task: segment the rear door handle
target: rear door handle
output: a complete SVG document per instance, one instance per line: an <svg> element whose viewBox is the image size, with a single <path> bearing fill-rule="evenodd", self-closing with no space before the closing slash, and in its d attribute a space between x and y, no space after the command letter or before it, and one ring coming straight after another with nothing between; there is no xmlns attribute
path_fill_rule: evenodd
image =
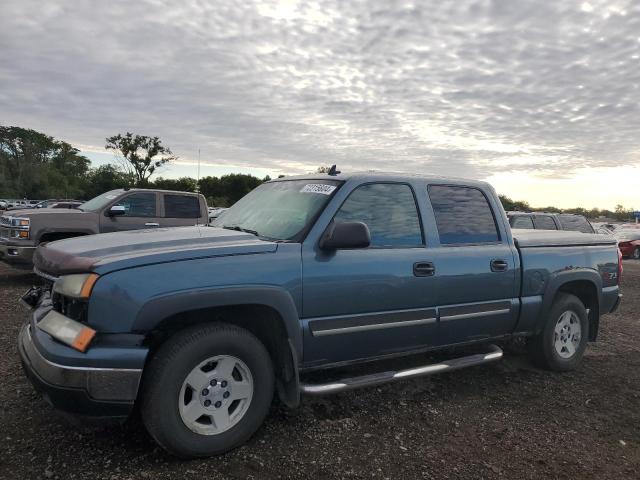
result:
<svg viewBox="0 0 640 480"><path fill-rule="evenodd" d="M148 227L158 227L160 226L159 223L153 222L152 222L145 223L145 226Z"/></svg>
<svg viewBox="0 0 640 480"><path fill-rule="evenodd" d="M503 272L508 270L509 266L508 262L504 260L500 259L493 259L490 263L491 271L494 272Z"/></svg>
<svg viewBox="0 0 640 480"><path fill-rule="evenodd" d="M420 277L433 276L436 270L434 264L431 262L418 262L413 264L413 270L414 276Z"/></svg>

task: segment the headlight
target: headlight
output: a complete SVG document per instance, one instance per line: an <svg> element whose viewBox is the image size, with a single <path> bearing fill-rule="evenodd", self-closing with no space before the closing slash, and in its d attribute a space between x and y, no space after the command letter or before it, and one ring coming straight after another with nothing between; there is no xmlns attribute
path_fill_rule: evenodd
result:
<svg viewBox="0 0 640 480"><path fill-rule="evenodd" d="M29 227L30 225L30 220L27 218L12 218L11 221L11 225L15 227Z"/></svg>
<svg viewBox="0 0 640 480"><path fill-rule="evenodd" d="M63 276L54 283L53 290L55 292L65 296L81 299L88 299L91 293L93 287L99 276L93 272L88 274L73 274Z"/></svg>

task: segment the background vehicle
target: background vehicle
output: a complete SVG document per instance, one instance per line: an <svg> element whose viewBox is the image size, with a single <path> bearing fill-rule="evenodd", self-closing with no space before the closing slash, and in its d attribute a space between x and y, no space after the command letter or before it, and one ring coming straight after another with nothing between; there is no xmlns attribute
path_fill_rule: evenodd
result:
<svg viewBox="0 0 640 480"><path fill-rule="evenodd" d="M209 207L208 211L209 215L209 222L212 222L220 216L223 212L227 210L227 208L219 207Z"/></svg>
<svg viewBox="0 0 640 480"><path fill-rule="evenodd" d="M28 375L58 408L81 415L127 416L138 403L145 426L158 443L177 456L190 457L222 453L243 443L257 430L267 414L275 391L287 406L298 406L301 394L320 395L499 360L503 352L493 342L528 336L528 348L534 363L550 370L567 371L577 367L589 342L596 339L600 317L618 308L621 264L614 238L570 232L518 231L513 235L497 195L487 183L430 177L372 174L319 174L265 182L235 204L211 226L128 232L42 244L34 255L36 271L54 285L28 292L23 299L37 308L20 335L20 352ZM455 347L474 348L442 362L400 370L380 368L376 360ZM366 362L375 373L341 379L333 368ZM324 379L315 381L308 375L322 369ZM41 365L40 358L55 360L55 367Z"/></svg>
<svg viewBox="0 0 640 480"><path fill-rule="evenodd" d="M595 233L594 229L585 217L581 215L537 212L530 213L524 212L508 212L509 221L511 228L518 229L562 230L573 231L585 233Z"/></svg>
<svg viewBox="0 0 640 480"><path fill-rule="evenodd" d="M8 211L0 219L0 260L19 267L31 267L33 253L38 244L62 239L99 233L162 227L204 224L208 222L208 217L206 201L202 195L192 193L158 190L131 189L109 191L82 204L77 208L49 208Z"/></svg>
<svg viewBox="0 0 640 480"><path fill-rule="evenodd" d="M618 246L623 256L627 258L629 257L640 260L640 229L623 229L616 232L615 237L618 241Z"/></svg>
<svg viewBox="0 0 640 480"><path fill-rule="evenodd" d="M8 206L8 204L6 200L4 200L0 199L0 210L6 210Z"/></svg>

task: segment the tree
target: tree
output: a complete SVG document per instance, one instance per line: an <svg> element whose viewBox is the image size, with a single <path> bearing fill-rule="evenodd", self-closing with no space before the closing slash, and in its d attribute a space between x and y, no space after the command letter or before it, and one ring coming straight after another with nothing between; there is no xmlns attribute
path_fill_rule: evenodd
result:
<svg viewBox="0 0 640 480"><path fill-rule="evenodd" d="M123 188L130 186L134 183L134 178L130 175L120 170L115 166L111 164L102 165L88 172L83 198L90 199L105 192L116 189Z"/></svg>
<svg viewBox="0 0 640 480"><path fill-rule="evenodd" d="M246 174L228 174L219 178L210 176L201 178L199 185L200 192L207 198L209 203L215 206L222 206L226 207L231 205L255 188L264 181L254 176Z"/></svg>
<svg viewBox="0 0 640 480"><path fill-rule="evenodd" d="M74 197L83 193L84 177L89 168L90 163L88 159L80 154L79 150L67 143L31 129L9 126L0 126L0 194L4 196L38 198L46 198L51 196L66 197Z"/></svg>
<svg viewBox="0 0 640 480"><path fill-rule="evenodd" d="M528 202L522 201L515 201L508 197L504 195L499 195L499 198L502 204L505 211L530 211L531 208Z"/></svg>
<svg viewBox="0 0 640 480"><path fill-rule="evenodd" d="M197 188L197 182L194 178L188 177L182 177L178 179L166 179L159 176L153 183L153 187L160 189L178 191L184 191L195 192Z"/></svg>
<svg viewBox="0 0 640 480"><path fill-rule="evenodd" d="M128 132L124 135L120 134L106 138L105 149L117 151L122 157L120 161L124 169L135 177L136 186L142 186L146 185L150 176L160 167L179 158L174 156L169 148L162 145L159 137L153 137L137 135Z"/></svg>

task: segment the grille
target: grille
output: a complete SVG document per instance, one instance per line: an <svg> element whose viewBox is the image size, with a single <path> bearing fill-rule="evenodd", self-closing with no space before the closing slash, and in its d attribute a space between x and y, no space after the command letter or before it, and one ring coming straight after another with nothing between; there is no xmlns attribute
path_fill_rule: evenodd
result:
<svg viewBox="0 0 640 480"><path fill-rule="evenodd" d="M3 216L1 217L0 218L0 225L3 226L11 226L11 220L9 217Z"/></svg>

